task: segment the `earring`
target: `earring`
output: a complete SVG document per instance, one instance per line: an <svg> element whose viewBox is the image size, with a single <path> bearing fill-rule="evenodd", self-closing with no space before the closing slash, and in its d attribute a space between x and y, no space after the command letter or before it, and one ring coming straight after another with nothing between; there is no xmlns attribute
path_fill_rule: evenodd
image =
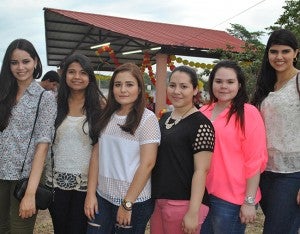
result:
<svg viewBox="0 0 300 234"><path fill-rule="evenodd" d="M298 58L296 56L294 59L294 62L297 62Z"/></svg>

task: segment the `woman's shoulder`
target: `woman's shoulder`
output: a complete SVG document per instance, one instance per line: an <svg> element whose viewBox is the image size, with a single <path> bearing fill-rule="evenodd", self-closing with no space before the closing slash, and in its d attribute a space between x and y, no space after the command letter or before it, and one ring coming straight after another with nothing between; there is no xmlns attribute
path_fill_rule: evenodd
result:
<svg viewBox="0 0 300 234"><path fill-rule="evenodd" d="M244 104L244 109L245 115L252 115L250 114L255 115L260 115L260 112L257 107L251 104L247 103Z"/></svg>
<svg viewBox="0 0 300 234"><path fill-rule="evenodd" d="M144 108L143 117L144 118L156 118L157 120L157 118L154 112L146 108Z"/></svg>
<svg viewBox="0 0 300 234"><path fill-rule="evenodd" d="M211 111L213 108L215 104L214 103L212 104L206 104L200 107L199 111L202 112Z"/></svg>
<svg viewBox="0 0 300 234"><path fill-rule="evenodd" d="M244 104L244 112L246 127L253 126L260 126L264 125L263 122L263 120L260 112L256 107L252 105L247 103L248 104Z"/></svg>

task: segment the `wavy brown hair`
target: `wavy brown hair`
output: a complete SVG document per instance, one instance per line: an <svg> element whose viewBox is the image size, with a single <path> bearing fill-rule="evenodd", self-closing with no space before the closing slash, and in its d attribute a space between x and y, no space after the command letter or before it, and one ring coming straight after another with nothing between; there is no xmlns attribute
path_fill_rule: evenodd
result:
<svg viewBox="0 0 300 234"><path fill-rule="evenodd" d="M138 96L131 110L127 116L125 124L120 126L122 130L131 134L134 135L135 132L140 123L145 107L145 90L143 77L140 68L136 65L132 63L125 63L116 68L114 72L110 81L109 88L107 103L105 108L97 124L97 132L101 132L107 125L113 113L119 109L121 105L117 102L114 96L113 92L114 82L117 75L122 72L128 72L136 79L140 91Z"/></svg>

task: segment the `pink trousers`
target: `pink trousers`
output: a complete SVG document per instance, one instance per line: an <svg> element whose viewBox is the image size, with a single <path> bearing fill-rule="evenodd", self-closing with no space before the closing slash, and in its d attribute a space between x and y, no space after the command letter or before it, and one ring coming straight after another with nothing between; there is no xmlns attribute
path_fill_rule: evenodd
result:
<svg viewBox="0 0 300 234"><path fill-rule="evenodd" d="M187 211L189 207L189 200L176 200L160 199L155 200L155 208L150 220L150 234L183 234L182 227L182 222L183 218ZM198 215L199 219L199 225L196 234L200 233L201 226L205 219L208 213L209 208L205 205L201 204Z"/></svg>

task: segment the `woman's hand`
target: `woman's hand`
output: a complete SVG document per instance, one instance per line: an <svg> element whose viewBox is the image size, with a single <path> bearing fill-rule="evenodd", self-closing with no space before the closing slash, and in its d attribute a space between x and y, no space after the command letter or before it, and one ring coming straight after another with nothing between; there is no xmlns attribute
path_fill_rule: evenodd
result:
<svg viewBox="0 0 300 234"><path fill-rule="evenodd" d="M189 211L185 214L185 215L182 222L182 229L184 233L190 234L195 233L197 229L199 224L198 213L193 213Z"/></svg>
<svg viewBox="0 0 300 234"><path fill-rule="evenodd" d="M132 211L125 210L121 204L120 206L117 213L117 219L116 219L118 224L122 227L130 226L131 222L131 219Z"/></svg>
<svg viewBox="0 0 300 234"><path fill-rule="evenodd" d="M241 224L242 223L246 224L251 223L255 220L256 216L256 209L254 205L251 205L243 204L240 209L240 213L239 216L241 220Z"/></svg>
<svg viewBox="0 0 300 234"><path fill-rule="evenodd" d="M98 214L99 212L98 207L98 203L97 199L96 194L87 194L86 197L84 206L84 210L85 214L88 218L90 220L96 219L95 218L95 214Z"/></svg>
<svg viewBox="0 0 300 234"><path fill-rule="evenodd" d="M20 203L19 210L19 216L23 219L32 217L35 213L36 214L35 198L35 194L26 194L26 192Z"/></svg>
<svg viewBox="0 0 300 234"><path fill-rule="evenodd" d="M300 205L300 188L299 188L297 196L297 204Z"/></svg>

